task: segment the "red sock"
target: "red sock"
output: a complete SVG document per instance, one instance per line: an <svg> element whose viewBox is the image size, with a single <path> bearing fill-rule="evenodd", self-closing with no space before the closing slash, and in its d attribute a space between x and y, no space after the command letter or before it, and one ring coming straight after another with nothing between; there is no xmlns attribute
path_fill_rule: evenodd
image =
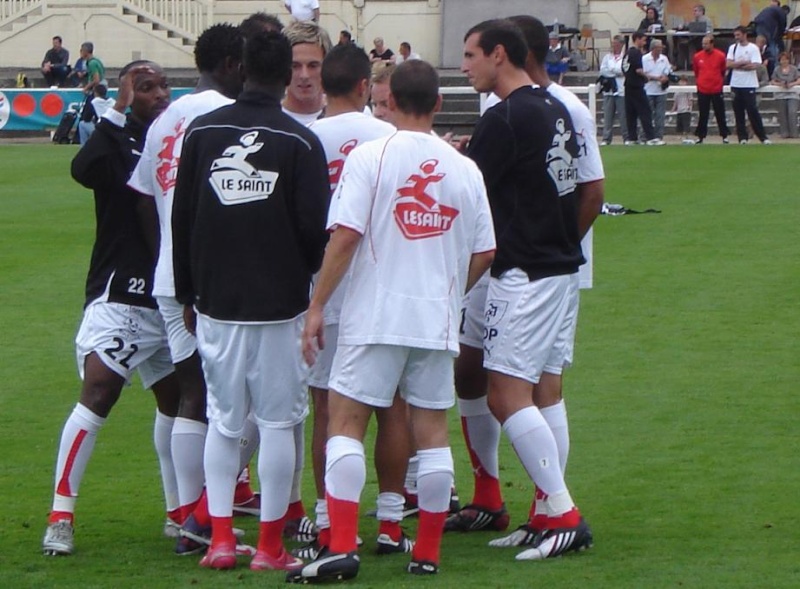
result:
<svg viewBox="0 0 800 589"><path fill-rule="evenodd" d="M183 520L184 520L182 508L178 508L167 512L167 517L173 522L178 524L178 525L182 524Z"/></svg>
<svg viewBox="0 0 800 589"><path fill-rule="evenodd" d="M255 496L250 483L249 470L249 466L245 466L237 481L234 496L234 504L241 504L249 501Z"/></svg>
<svg viewBox="0 0 800 589"><path fill-rule="evenodd" d="M491 511L496 511L502 508L503 503L499 480L487 473L483 467L477 454L473 451L466 424L466 419L461 417L462 429L468 450L474 477L474 492L472 504L479 506Z"/></svg>
<svg viewBox="0 0 800 589"><path fill-rule="evenodd" d="M331 523L331 531L330 550L335 553L348 553L357 550L357 542L358 514L359 504L355 502L337 499L327 493L327 499L329 516Z"/></svg>
<svg viewBox="0 0 800 589"><path fill-rule="evenodd" d="M203 527L211 526L211 517L208 508L208 502L205 489L196 504L194 510L191 512L198 524Z"/></svg>
<svg viewBox="0 0 800 589"><path fill-rule="evenodd" d="M318 537L317 541L320 547L325 547L330 546L331 538L331 532L330 528L320 528Z"/></svg>
<svg viewBox="0 0 800 589"><path fill-rule="evenodd" d="M211 518L212 532L212 546L227 545L236 545L236 539L233 533L232 517L212 517Z"/></svg>
<svg viewBox="0 0 800 589"><path fill-rule="evenodd" d="M546 529L548 524L547 514L537 512L537 503L540 501L546 500L547 496L538 488L536 488L534 500L531 504L529 512L528 525L538 531Z"/></svg>
<svg viewBox="0 0 800 589"><path fill-rule="evenodd" d="M263 552L272 557L278 557L284 549L282 538L282 534L285 518L280 519L268 522L261 522L257 551Z"/></svg>
<svg viewBox="0 0 800 589"><path fill-rule="evenodd" d="M545 528L548 529L565 528L576 527L580 522L581 516L579 511L576 507L559 516L553 517L547 517Z"/></svg>
<svg viewBox="0 0 800 589"><path fill-rule="evenodd" d="M72 524L74 524L74 514L69 512L59 511L51 511L48 520L49 524L57 523L58 521L67 520Z"/></svg>
<svg viewBox="0 0 800 589"><path fill-rule="evenodd" d="M301 501L295 501L297 502L290 503L286 515L287 520L297 519L301 518L306 515L306 512Z"/></svg>
<svg viewBox="0 0 800 589"><path fill-rule="evenodd" d="M412 556L413 560L418 561L429 561L438 565L440 558L440 548L444 525L448 512L433 513L424 510L420 510L419 515L419 525L417 535L417 539L413 549Z"/></svg>
<svg viewBox="0 0 800 589"><path fill-rule="evenodd" d="M395 521L381 520L379 523L379 528L378 533L387 535L395 542L399 541L402 536L402 530L400 526L399 522Z"/></svg>
<svg viewBox="0 0 800 589"><path fill-rule="evenodd" d="M199 503L200 499L197 500L186 505L180 506L180 520L181 524L194 512L196 508ZM201 497L203 496L201 493Z"/></svg>

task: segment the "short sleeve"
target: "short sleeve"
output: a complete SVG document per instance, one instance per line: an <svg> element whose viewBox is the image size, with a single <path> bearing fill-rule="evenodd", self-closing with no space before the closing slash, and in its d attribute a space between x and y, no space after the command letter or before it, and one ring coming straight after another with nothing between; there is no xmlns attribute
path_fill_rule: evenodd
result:
<svg viewBox="0 0 800 589"><path fill-rule="evenodd" d="M152 172L155 164L153 156L153 141L151 136L152 126L148 131L144 149L140 158L128 182L128 186L134 190L144 195L151 196L155 196L156 192L153 183L153 177Z"/></svg>

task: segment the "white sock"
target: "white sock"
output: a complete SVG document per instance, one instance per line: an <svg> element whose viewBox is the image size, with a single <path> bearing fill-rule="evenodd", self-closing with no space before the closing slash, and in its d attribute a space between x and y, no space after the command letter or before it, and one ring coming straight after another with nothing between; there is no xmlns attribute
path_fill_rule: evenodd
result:
<svg viewBox="0 0 800 589"><path fill-rule="evenodd" d="M405 501L403 495L391 492L379 492L377 499L377 509L376 518L380 521L387 521L400 522L403 518L403 509Z"/></svg>
<svg viewBox="0 0 800 589"><path fill-rule="evenodd" d="M529 476L540 490L547 495L554 495L567 490L560 468L557 446L553 434L537 407L532 406L521 409L509 417L502 426Z"/></svg>
<svg viewBox="0 0 800 589"><path fill-rule="evenodd" d="M62 430L55 474L55 486L52 510L73 513L80 484L87 465L93 451L97 433L106 420L95 414L78 402L68 418Z"/></svg>
<svg viewBox="0 0 800 589"><path fill-rule="evenodd" d="M416 495L417 491L417 480L419 460L416 454L409 459L404 486L406 492L411 495Z"/></svg>
<svg viewBox="0 0 800 589"><path fill-rule="evenodd" d="M327 501L324 499L317 499L315 507L316 519L316 524L318 529L325 529L330 528L330 520L328 510Z"/></svg>
<svg viewBox="0 0 800 589"><path fill-rule="evenodd" d="M287 512L295 463L295 436L292 428L271 428L263 426L259 428L260 434L260 447L258 465L258 471L261 490L261 509L260 522L271 522L282 518Z"/></svg>
<svg viewBox="0 0 800 589"><path fill-rule="evenodd" d="M487 395L476 399L458 399L458 405L460 414L462 418L462 426L465 432L469 448L475 453L484 471L493 478L499 479L499 471L498 450L501 433L501 427L499 422L492 414L488 406Z"/></svg>
<svg viewBox="0 0 800 589"><path fill-rule="evenodd" d="M355 439L344 436L334 436L328 439L326 447L326 465L325 484L327 493L338 499L358 503L366 480L366 468L364 448L362 443Z"/></svg>
<svg viewBox="0 0 800 589"><path fill-rule="evenodd" d="M416 452L419 459L419 472L417 480L418 494L418 503L421 510L433 513L447 512L450 504L450 494L454 478L454 465L451 451L449 447L426 449Z"/></svg>
<svg viewBox="0 0 800 589"><path fill-rule="evenodd" d="M158 457L167 512L176 511L180 506L177 478L171 450L172 430L175 422L175 418L167 416L156 409L153 434L155 448Z"/></svg>
<svg viewBox="0 0 800 589"><path fill-rule="evenodd" d="M259 428L250 415L245 421L243 433L238 440L240 451L239 473L247 466L248 466L256 450L259 446Z"/></svg>
<svg viewBox="0 0 800 589"><path fill-rule="evenodd" d="M294 425L293 431L295 442L295 449L296 453L290 498L289 503L295 503L301 500L302 477L303 473L305 452L305 442L304 429L305 421Z"/></svg>
<svg viewBox="0 0 800 589"><path fill-rule="evenodd" d="M204 454L204 464L209 514L214 517L232 517L234 492L239 471L239 437L233 438L224 436L212 421L209 425Z"/></svg>
<svg viewBox="0 0 800 589"><path fill-rule="evenodd" d="M567 414L564 399L554 405L540 409L541 413L551 430L555 439L558 449L559 461L562 474L565 473L570 446L569 429Z"/></svg>
<svg viewBox="0 0 800 589"><path fill-rule="evenodd" d="M203 459L205 442L208 427L205 423L181 417L176 417L172 430L172 440L171 445L172 455L178 487L178 493L181 506L190 505L199 499L205 483Z"/></svg>

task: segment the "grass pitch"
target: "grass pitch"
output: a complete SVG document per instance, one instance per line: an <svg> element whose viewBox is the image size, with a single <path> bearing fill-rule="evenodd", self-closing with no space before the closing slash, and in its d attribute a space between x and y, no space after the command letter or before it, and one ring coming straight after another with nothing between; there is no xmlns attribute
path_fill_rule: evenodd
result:
<svg viewBox="0 0 800 589"><path fill-rule="evenodd" d="M583 295L575 365L564 379L573 438L567 482L596 534L592 551L547 562L514 562L515 549L488 549L489 533L445 535L441 575L419 580L404 573L405 557L374 557L370 553L376 523L362 517L361 534L366 540L357 587L425 587L794 588L800 586L800 531L798 434L800 363L797 358L800 200L794 179L797 146L724 146L604 149L608 201L636 209L661 208L662 214L599 218L595 235L595 288ZM39 550L51 499L53 467L61 425L77 399L79 389L72 342L79 322L94 224L92 196L68 177L73 146L0 146L0 249L0 326L0 433L3 453L0 499L4 514L0 548L0 587L283 587L281 573L253 573L244 566L228 574L199 569L196 558L172 556L172 542L162 537L163 503L151 432L154 403L137 383L127 389L100 435L82 486L76 517L76 554L67 558L44 558ZM530 486L506 442L502 443L502 477L513 526L523 522L530 498ZM461 501L471 496L470 470L455 414L451 429ZM371 474L364 495L364 510L371 508L377 489ZM258 522L238 520L254 543ZM312 506L313 485L309 474L304 491L306 506Z"/></svg>

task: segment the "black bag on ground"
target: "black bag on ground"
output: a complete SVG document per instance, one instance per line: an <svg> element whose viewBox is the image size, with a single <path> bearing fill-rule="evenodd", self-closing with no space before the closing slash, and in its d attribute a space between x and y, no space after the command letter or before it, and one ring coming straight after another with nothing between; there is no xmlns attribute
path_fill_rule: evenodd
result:
<svg viewBox="0 0 800 589"><path fill-rule="evenodd" d="M63 114L51 141L57 144L69 144L72 140L72 132L78 117L78 113L73 110L68 110Z"/></svg>

